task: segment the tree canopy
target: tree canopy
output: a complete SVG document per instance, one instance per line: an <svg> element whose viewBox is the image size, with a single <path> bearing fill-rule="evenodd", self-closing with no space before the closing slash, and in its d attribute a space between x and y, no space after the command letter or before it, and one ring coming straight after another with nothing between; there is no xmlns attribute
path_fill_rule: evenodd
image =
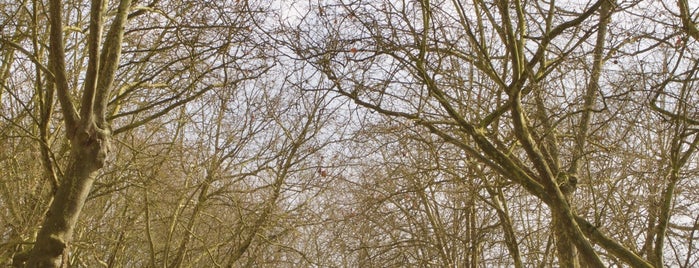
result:
<svg viewBox="0 0 699 268"><path fill-rule="evenodd" d="M0 2L0 226L0 264L21 267L685 267L699 266L699 157L699 5L687 1L596 0L584 1L338 0L230 1L112 0L21 0Z"/></svg>

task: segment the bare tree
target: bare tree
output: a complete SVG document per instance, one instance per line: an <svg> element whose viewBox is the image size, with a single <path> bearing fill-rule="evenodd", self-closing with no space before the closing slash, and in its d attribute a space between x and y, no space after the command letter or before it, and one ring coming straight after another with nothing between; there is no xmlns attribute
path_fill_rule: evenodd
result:
<svg viewBox="0 0 699 268"><path fill-rule="evenodd" d="M693 267L699 264L696 149L699 139L697 6L689 1L463 1L459 0L369 1L322 0L306 1L217 1L191 2L163 0L19 1L0 3L0 165L0 227L0 264L35 267L159 267L317 266L324 267L476 267L489 266L544 267L661 266Z"/></svg>
<svg viewBox="0 0 699 268"><path fill-rule="evenodd" d="M558 264L565 267L598 266L620 261L635 267L662 266L662 255L669 253L661 233L668 227L673 188L686 161L694 157L694 133L687 129L679 103L693 103L684 91L670 90L671 101L667 102L667 114L680 122L661 125L677 131L657 133L672 142L667 146L658 140L643 141L665 148L660 156L669 163L654 174L659 178L671 178L653 197L641 194L623 198L622 211L639 210L635 203L663 196L661 203L654 203L657 214L649 215L639 211L638 216L650 219L657 217L659 224L633 225L660 235L651 243L654 253L642 258L643 252L629 245L628 238L639 235L634 229L629 236L622 235L616 222L600 221L610 215L608 210L586 205L586 200L608 199L597 191L604 189L608 196L626 192L629 188L609 188L617 177L626 184L642 181L640 177L622 178L623 173L611 174L612 181L597 176L610 171L597 169L607 161L623 161L632 155L623 149L624 139L635 139L633 132L643 129L631 119L624 119L625 104L634 103L628 110L651 116L651 103L639 101L651 97L648 88L659 88L653 83L633 89L623 85L622 73L638 79L636 75L620 66L635 66L636 59L646 57L648 50L668 49L666 37L656 38L645 30L632 34L625 22L613 23L616 16L636 17L654 23L653 17L633 14L645 4L596 1L575 5L552 2L548 4L517 1L472 2L455 1L379 2L335 2L310 4L294 27L299 27L290 46L300 58L310 62L331 81L328 86L331 90L352 100L359 105L407 124L422 127L461 150L469 158L486 167L488 172L515 184L545 204L550 211ZM690 71L669 80L689 81L694 73ZM667 63L684 68L691 65L668 57ZM613 219L621 224L624 218ZM523 238L511 236L510 241Z"/></svg>
<svg viewBox="0 0 699 268"><path fill-rule="evenodd" d="M17 3L14 10L18 14L26 14L24 21L33 26L24 39L2 39L4 51L13 56L19 53L31 60L31 65L16 65L24 67L33 66L40 111L37 122L40 128L40 146L47 176L54 184L55 194L28 258L29 267L54 267L66 264L69 245L84 204L100 171L104 167L112 147L113 135L133 129L161 116L212 89L251 77L264 71L264 66L255 66L217 80L223 69L234 70L240 57L253 58L246 54L255 44L251 42L245 47L236 45L241 39L211 40L221 33L229 34L246 30L245 26L232 25L248 6L243 5L227 10L197 6L190 17L193 23L200 23L219 32L202 34L189 31L195 24L182 24L169 18L167 2L160 9L158 0L141 7L129 0L113 2L96 0L90 2L89 9L49 0L47 8L39 1ZM60 129L69 143L66 163L56 163L51 158L52 150L49 146L50 130L59 126L51 121L57 119L52 115L54 94L60 104L61 118L64 127ZM231 19L214 25L203 14L211 10L221 13L230 12ZM5 58L3 66L8 71L14 63L11 58ZM46 29L39 28L38 21L46 18L50 27ZM47 30L48 43L43 43L42 30ZM166 38L179 38L179 41L160 43ZM44 59L42 52L45 45L48 49L48 56ZM23 44L33 44L33 49L25 49ZM204 41L207 49L198 49ZM192 78L184 80L178 78L184 75ZM153 94L142 94L143 89ZM155 23L147 26L148 20Z"/></svg>
<svg viewBox="0 0 699 268"><path fill-rule="evenodd" d="M79 108L73 100L67 71L64 35L63 4L59 1L50 1L49 6L50 21L49 66L52 75L51 82L55 85L66 129L66 135L71 145L68 165L65 171L65 176L58 188L29 257L28 267L60 267L65 254L83 205L99 169L103 167L110 148L111 138L110 128L106 120L107 104L120 56L124 25L131 5L130 1L120 1L115 17L102 47L102 37L104 5L101 1L92 1L88 42L87 42L89 57Z"/></svg>

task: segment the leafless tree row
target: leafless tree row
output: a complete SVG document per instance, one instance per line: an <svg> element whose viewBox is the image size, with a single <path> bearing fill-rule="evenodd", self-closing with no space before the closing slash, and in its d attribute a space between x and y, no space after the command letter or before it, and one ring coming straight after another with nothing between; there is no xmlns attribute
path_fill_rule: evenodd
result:
<svg viewBox="0 0 699 268"><path fill-rule="evenodd" d="M449 0L386 1L307 0L302 1L24 0L0 2L0 176L0 264L18 267L652 267L694 267L698 264L699 191L696 149L699 142L699 45L699 6L688 1L471 1Z"/></svg>

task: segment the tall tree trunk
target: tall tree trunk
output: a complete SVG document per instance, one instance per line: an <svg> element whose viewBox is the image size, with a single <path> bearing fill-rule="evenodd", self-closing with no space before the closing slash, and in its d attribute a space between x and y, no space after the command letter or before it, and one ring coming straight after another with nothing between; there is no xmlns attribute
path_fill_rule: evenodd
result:
<svg viewBox="0 0 699 268"><path fill-rule="evenodd" d="M554 215L552 221L553 228L554 232L555 242L559 266L569 268L580 267L579 263L577 260L577 252L574 244L567 232L566 223L560 219L560 216L558 216L553 212Z"/></svg>
<svg viewBox="0 0 699 268"><path fill-rule="evenodd" d="M92 0L90 11L90 22L87 46L89 54L81 96L79 113L75 106L73 90L68 83L64 36L63 4L61 0L50 0L49 5L50 37L49 53L49 67L53 76L49 78L55 86L55 93L60 103L66 130L66 135L71 145L68 166L53 199L29 256L27 267L67 267L68 248L79 216L99 170L103 167L110 147L111 133L105 118L106 107L120 58L124 27L131 4L131 0L120 0L116 14L102 46L104 15L107 3L101 0ZM102 54L98 53L101 46Z"/></svg>
<svg viewBox="0 0 699 268"><path fill-rule="evenodd" d="M27 264L28 267L64 267L68 265L64 260L63 256L67 256L67 250L78 218L98 171L104 164L111 138L109 134L101 131L96 131L95 125L85 127L83 131L79 132L72 141L69 166L65 173L65 177L58 189L37 237L35 244L30 254L30 258Z"/></svg>

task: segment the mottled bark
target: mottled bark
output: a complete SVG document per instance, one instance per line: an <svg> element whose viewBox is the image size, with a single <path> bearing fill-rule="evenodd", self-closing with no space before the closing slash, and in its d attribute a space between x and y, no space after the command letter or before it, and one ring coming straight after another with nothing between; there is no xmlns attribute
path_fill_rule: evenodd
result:
<svg viewBox="0 0 699 268"><path fill-rule="evenodd" d="M52 202L37 236L34 246L29 255L27 267L66 267L69 245L72 239L72 235L84 204L100 169L104 166L108 154L110 150L111 135L104 113L118 64L124 27L131 0L120 0L118 9L106 38L104 48L101 42L101 33L105 3L100 0L92 0L91 7L90 31L87 45L89 53L88 66L83 87L79 113L76 107L72 94L73 90L68 83L63 25L63 3L59 0L52 0L49 4L50 26L49 67L53 76L51 80L55 87L55 93L60 103L66 130L66 136L71 146L68 165L57 189ZM101 46L102 54L97 54Z"/></svg>
<svg viewBox="0 0 699 268"><path fill-rule="evenodd" d="M76 135L72 142L73 147L70 152L70 163L63 180L57 191L38 235L27 265L29 267L66 267L63 256L67 254L68 247L80 213L99 170L104 164L109 147L110 139L109 133L97 131L94 126L90 126Z"/></svg>
<svg viewBox="0 0 699 268"><path fill-rule="evenodd" d="M568 233L565 222L558 216L554 216L552 219L553 232L554 232L556 250L558 259L558 263L560 267L565 267L570 268L579 267L579 263L577 260L577 252L572 239Z"/></svg>

